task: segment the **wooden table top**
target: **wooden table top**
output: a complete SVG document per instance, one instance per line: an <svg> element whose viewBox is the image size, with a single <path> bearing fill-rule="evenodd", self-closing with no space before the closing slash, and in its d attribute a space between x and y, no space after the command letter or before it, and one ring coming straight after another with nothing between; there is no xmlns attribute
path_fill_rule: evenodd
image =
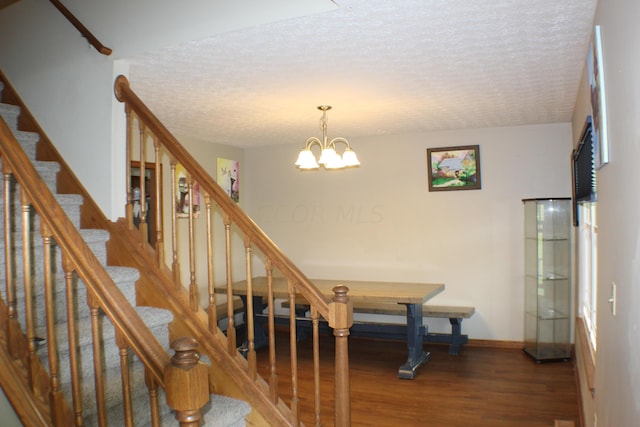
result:
<svg viewBox="0 0 640 427"><path fill-rule="evenodd" d="M403 304L422 304L444 290L444 284L430 283L414 283L392 282L362 281L315 279L309 279L328 299L333 297L333 288L338 285L346 285L349 289L348 295L353 303L364 302L383 302ZM272 283L274 298L281 299L288 299L287 278L274 277ZM267 296L267 277L256 277L252 279L253 292L254 296ZM233 292L237 295L246 295L246 280L233 282ZM220 286L215 289L221 292L225 291L225 286Z"/></svg>

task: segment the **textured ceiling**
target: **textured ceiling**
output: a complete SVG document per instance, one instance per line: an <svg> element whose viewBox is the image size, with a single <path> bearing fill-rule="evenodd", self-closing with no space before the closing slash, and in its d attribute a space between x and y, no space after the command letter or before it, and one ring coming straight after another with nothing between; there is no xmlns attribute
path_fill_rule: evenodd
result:
<svg viewBox="0 0 640 427"><path fill-rule="evenodd" d="M130 79L132 87L179 139L192 139L244 147L304 142L309 136L320 136L318 104L334 106L328 116L328 137L342 136L354 143L368 136L403 134L436 130L565 122L570 121L589 41L597 0L338 0L340 7L332 11L227 33L131 58Z"/></svg>

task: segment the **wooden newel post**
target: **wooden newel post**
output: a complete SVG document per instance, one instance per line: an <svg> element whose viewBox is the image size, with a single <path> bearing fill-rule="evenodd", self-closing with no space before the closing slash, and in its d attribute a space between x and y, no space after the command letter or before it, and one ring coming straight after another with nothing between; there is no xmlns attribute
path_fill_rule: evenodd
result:
<svg viewBox="0 0 640 427"><path fill-rule="evenodd" d="M336 338L335 355L335 379L334 383L335 411L335 427L351 427L350 392L348 348L348 338L353 321L353 307L347 295L349 289L343 285L339 285L333 288L334 296L332 301L329 305L329 324L333 329Z"/></svg>
<svg viewBox="0 0 640 427"><path fill-rule="evenodd" d="M202 418L201 408L210 400L207 365L199 361L200 356L196 350L198 344L196 340L190 337L180 337L171 344L171 348L175 351L170 363L165 367L164 376L166 399L167 404L176 412L176 418L179 422L181 427L198 427Z"/></svg>

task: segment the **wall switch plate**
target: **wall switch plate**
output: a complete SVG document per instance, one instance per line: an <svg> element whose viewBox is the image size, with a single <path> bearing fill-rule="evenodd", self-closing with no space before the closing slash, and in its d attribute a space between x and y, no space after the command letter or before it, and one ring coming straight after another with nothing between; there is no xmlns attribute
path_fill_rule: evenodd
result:
<svg viewBox="0 0 640 427"><path fill-rule="evenodd" d="M612 282L611 289L611 296L608 301L610 303L611 311L614 317L616 315L617 295L617 286L615 282Z"/></svg>

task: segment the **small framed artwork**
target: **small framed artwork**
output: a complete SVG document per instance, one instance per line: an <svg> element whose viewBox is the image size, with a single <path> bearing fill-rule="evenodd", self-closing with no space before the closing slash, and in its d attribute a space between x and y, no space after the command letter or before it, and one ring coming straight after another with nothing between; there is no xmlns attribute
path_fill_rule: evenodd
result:
<svg viewBox="0 0 640 427"><path fill-rule="evenodd" d="M609 162L609 153L607 129L607 114L603 60L600 26L595 26L593 36L587 58L588 66L588 75L591 98L591 102L593 133L593 152L595 169L599 169Z"/></svg>
<svg viewBox="0 0 640 427"><path fill-rule="evenodd" d="M481 177L479 145L470 145L468 146L463 146L436 148L427 149L428 181L429 191L443 191L470 190L481 189Z"/></svg>
<svg viewBox="0 0 640 427"><path fill-rule="evenodd" d="M217 182L220 186L229 196L234 202L239 203L239 161L221 158L217 158Z"/></svg>

